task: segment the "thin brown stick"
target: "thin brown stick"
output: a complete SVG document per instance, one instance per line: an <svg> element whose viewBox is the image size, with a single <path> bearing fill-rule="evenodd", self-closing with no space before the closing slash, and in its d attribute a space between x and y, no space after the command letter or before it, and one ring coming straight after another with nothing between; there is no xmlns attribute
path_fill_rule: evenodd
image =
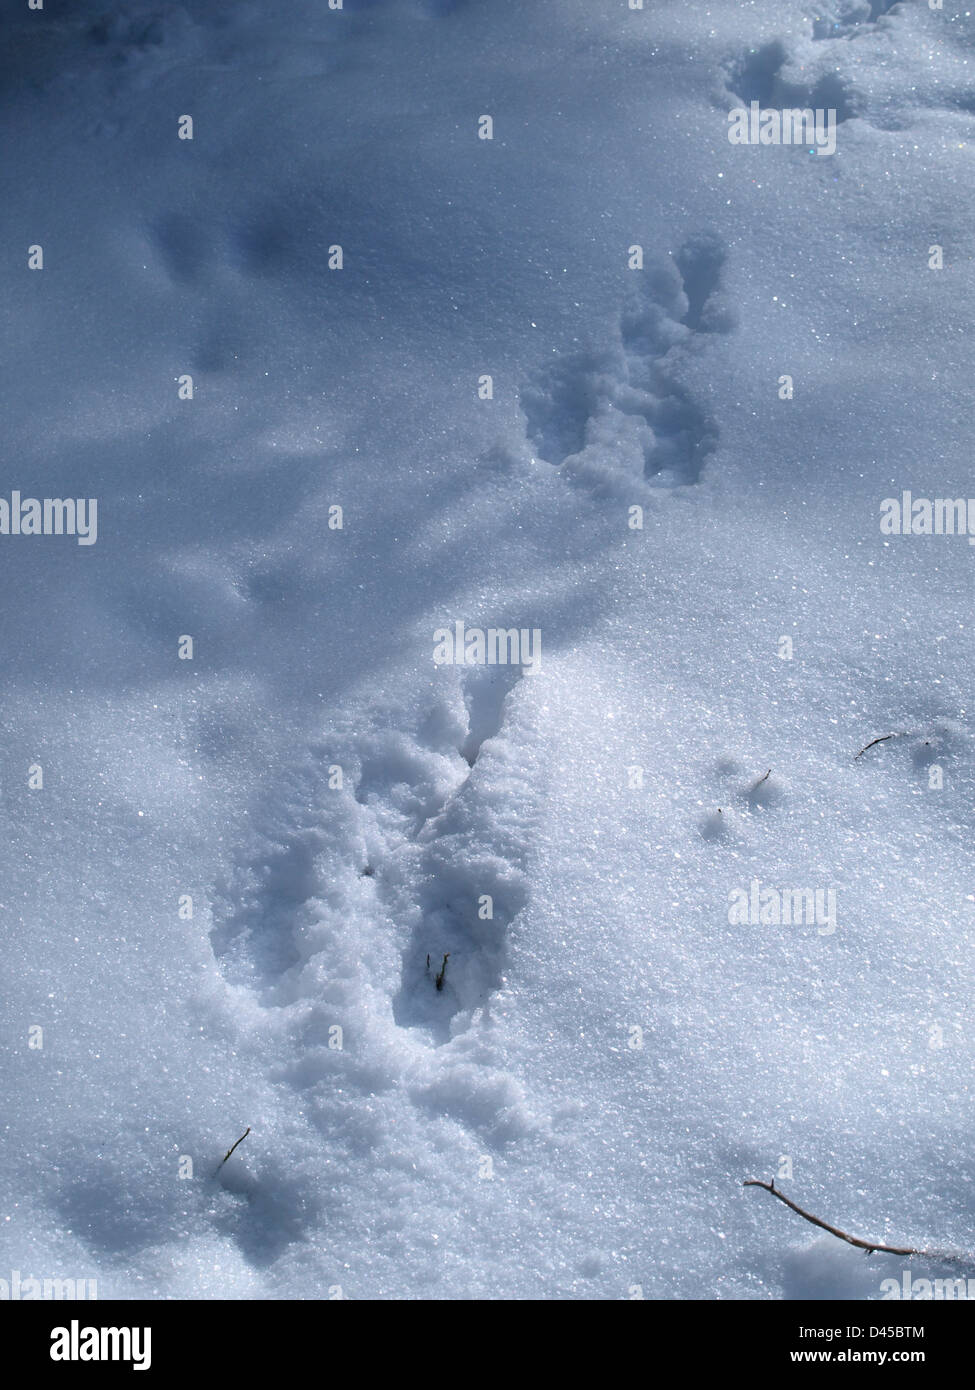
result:
<svg viewBox="0 0 975 1390"><path fill-rule="evenodd" d="M823 1229L853 1246L864 1249L869 1254L879 1251L906 1257L920 1256L939 1259L958 1259L959 1257L947 1253L904 1247L896 1247L881 1243L868 1241L852 1236L838 1228L805 1211L776 1188L773 1180L768 1183L758 1180L746 1180L742 1186L756 1186L765 1189L810 1223Z"/></svg>
<svg viewBox="0 0 975 1390"><path fill-rule="evenodd" d="M872 740L866 745L855 755L854 760L857 760L862 754L875 745L889 740L899 735L893 734L879 737Z"/></svg>
<svg viewBox="0 0 975 1390"><path fill-rule="evenodd" d="M750 793L756 791L758 787L764 783L770 777L771 768L769 768L765 774L755 782L749 790Z"/></svg>
<svg viewBox="0 0 975 1390"><path fill-rule="evenodd" d="M215 1171L214 1176L219 1172L222 1167L228 1160L238 1145L248 1136L251 1131L250 1125L240 1137L231 1147L227 1152Z"/></svg>

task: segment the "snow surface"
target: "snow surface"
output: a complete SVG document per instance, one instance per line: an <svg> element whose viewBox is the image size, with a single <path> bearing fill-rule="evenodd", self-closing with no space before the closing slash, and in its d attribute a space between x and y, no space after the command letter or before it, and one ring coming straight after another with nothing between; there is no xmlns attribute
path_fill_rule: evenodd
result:
<svg viewBox="0 0 975 1390"><path fill-rule="evenodd" d="M781 1188L806 1208L874 1240L975 1252L973 1167L972 550L962 537L884 537L878 507L886 496L960 497L971 492L974 18L957 0L934 12L918 0L645 0L344 0L85 3L4 1L2 49L5 495L98 497L98 541L0 536L5 674L0 755L4 969L0 1275L96 1277L100 1298L876 1299L906 1261L852 1250L741 1181L793 1169ZM727 110L752 101L837 108L837 154L729 144ZM541 630L542 668L434 666L433 631L455 623ZM753 881L836 891L838 928L731 924L728 895ZM958 1273L922 1259L914 1277Z"/></svg>

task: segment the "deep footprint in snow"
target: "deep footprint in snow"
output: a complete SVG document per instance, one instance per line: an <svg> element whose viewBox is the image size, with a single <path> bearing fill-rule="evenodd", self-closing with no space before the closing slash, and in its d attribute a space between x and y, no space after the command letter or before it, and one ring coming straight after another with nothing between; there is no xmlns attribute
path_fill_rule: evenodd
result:
<svg viewBox="0 0 975 1390"><path fill-rule="evenodd" d="M770 809L780 804L785 798L786 788L776 769L769 767L763 771L749 770L731 755L718 760L712 771L712 784L715 790L726 803L732 799L750 810Z"/></svg>
<svg viewBox="0 0 975 1390"><path fill-rule="evenodd" d="M728 331L733 325L729 312L719 299L722 273L727 254L724 244L715 234L702 233L689 238L675 255L675 262L680 273L688 307L682 321L686 326L696 332Z"/></svg>
<svg viewBox="0 0 975 1390"><path fill-rule="evenodd" d="M365 943L358 943L350 921L369 915L379 936L399 928L402 953L398 984L390 991L389 1007L398 1026L423 1029L435 1043L444 1043L463 1026L455 1017L485 1007L503 980L507 930L529 899L527 865L539 774L532 767L532 733L517 737L525 718L510 719L509 699L522 677L518 667L465 670L451 698L428 715L415 733L377 724L334 741L328 752L293 771L284 788L275 791L226 882L214 894L211 941L224 973L235 984L250 986L266 1008L321 996L323 988L337 1000L353 989ZM341 792L328 789L329 767L343 764L348 778ZM450 958L439 989L435 983L445 953Z"/></svg>
<svg viewBox="0 0 975 1390"><path fill-rule="evenodd" d="M817 75L807 72L804 65L792 69L796 76L790 76L790 56L783 42L776 40L744 54L727 67L728 94L737 102L746 106L755 101L765 110L802 109L834 109L838 125L861 114L860 101L849 83L835 69L823 66Z"/></svg>
<svg viewBox="0 0 975 1390"><path fill-rule="evenodd" d="M472 768L484 742L498 734L502 728L504 701L521 677L520 668L513 666L473 667L466 677L464 695L468 713L468 733L459 751Z"/></svg>
<svg viewBox="0 0 975 1390"><path fill-rule="evenodd" d="M467 675L464 689L470 727L460 749L472 771L415 837L416 870L408 897L395 890L386 900L392 915L409 918L410 938L403 953L401 986L393 1000L394 1019L401 1027L426 1029L436 1043L444 1043L457 1032L456 1017L486 1006L503 981L508 928L528 902L528 835L535 799L527 747L520 748L505 717L508 696L520 678L517 669L482 668Z"/></svg>
<svg viewBox="0 0 975 1390"><path fill-rule="evenodd" d="M640 477L660 487L696 484L717 442L717 429L680 378L688 354L713 334L729 332L735 323L720 286L726 251L719 237L705 232L687 239L673 259L677 272L640 272L641 286L633 291L619 318L619 345L566 354L538 374L520 393L529 440L537 456L600 490Z"/></svg>
<svg viewBox="0 0 975 1390"><path fill-rule="evenodd" d="M252 984L262 993L301 963L303 935L313 926L318 902L326 889L320 861L326 841L313 812L298 813L292 809L287 818L290 823L264 830L256 829L247 851L238 856L226 882L216 885L213 897L214 924L210 943L225 975L235 982Z"/></svg>
<svg viewBox="0 0 975 1390"><path fill-rule="evenodd" d="M901 0L842 0L837 4L832 5L830 17L817 17L813 22L812 36L814 40L825 40L837 38L851 38L871 30L878 20L892 10Z"/></svg>

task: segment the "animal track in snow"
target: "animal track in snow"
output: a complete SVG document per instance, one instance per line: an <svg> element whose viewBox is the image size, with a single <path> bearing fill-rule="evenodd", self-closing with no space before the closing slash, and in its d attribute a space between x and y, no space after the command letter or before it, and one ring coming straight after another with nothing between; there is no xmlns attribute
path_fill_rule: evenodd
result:
<svg viewBox="0 0 975 1390"><path fill-rule="evenodd" d="M726 756L717 760L710 770L711 789L708 795L715 806L698 821L698 829L704 840L721 841L734 835L736 827L745 824L739 818L739 812L768 811L780 804L786 797L786 786L779 778L774 768L756 772L750 771L734 757Z"/></svg>
<svg viewBox="0 0 975 1390"><path fill-rule="evenodd" d="M675 262L682 278L682 286L689 306L683 322L695 332L725 331L733 326L726 308L719 307L717 297L720 288L721 274L726 258L726 248L716 235L702 234L687 239L675 256Z"/></svg>
<svg viewBox="0 0 975 1390"><path fill-rule="evenodd" d="M619 346L568 353L537 374L520 392L530 442L538 457L598 487L609 488L636 475L658 486L690 485L699 480L706 459L716 446L717 432L711 420L679 378L688 353L712 334L730 331L734 319L719 286L727 251L717 236L701 234L687 239L674 258L675 271L641 272L641 287L632 293L619 318Z"/></svg>
<svg viewBox="0 0 975 1390"><path fill-rule="evenodd" d="M813 40L826 40L838 38L854 38L870 30L878 20L892 10L899 0L840 0L839 4L832 5L830 16L814 18L812 34Z"/></svg>
<svg viewBox="0 0 975 1390"><path fill-rule="evenodd" d="M770 767L765 770L751 771L732 757L725 757L718 760L713 769L713 775L726 803L733 800L749 810L768 809L782 801L785 795L785 787L774 768Z"/></svg>
<svg viewBox="0 0 975 1390"><path fill-rule="evenodd" d="M387 918L406 929L399 986L391 1002L394 1021L401 1027L425 1029L436 1044L446 1042L458 1032L457 1017L489 1006L490 995L503 983L506 932L528 901L527 864L530 826L536 794L531 773L530 742L518 738L519 721L509 714L509 698L522 677L518 668L483 667L464 672L461 682L467 729L454 738L455 753L466 764L439 793L421 774L426 754L420 744L397 735L400 762L394 767L386 747L381 780L374 760L364 759L355 798L367 808L379 835L369 868ZM434 983L446 953L449 958L441 990Z"/></svg>
<svg viewBox="0 0 975 1390"><path fill-rule="evenodd" d="M349 919L372 918L371 931L385 936L399 928L402 957L398 983L390 989L389 1007L397 1025L425 1028L436 1043L445 1042L459 1030L454 1016L485 1007L503 979L506 931L528 900L527 858L536 796L529 731L518 736L528 715L510 718L509 699L522 676L517 668L483 667L463 672L447 706L434 708L414 733L379 725L345 733L321 751L320 766L310 762L291 775L286 791L274 790L263 823L255 826L228 879L215 893L212 945L227 977L254 989L262 1004L276 1006L318 996L331 969L340 977L332 997L352 998L359 951ZM343 791L328 788L328 769L338 765L346 771ZM437 991L434 979L445 953L450 955L443 989Z"/></svg>
<svg viewBox="0 0 975 1390"><path fill-rule="evenodd" d="M409 939L403 951L401 985L393 1001L394 1020L402 1027L427 1029L435 1042L444 1043L457 1032L455 1017L489 1005L490 995L503 984L506 932L528 901L528 831L535 801L530 772L531 758L505 716L507 699L521 676L514 668L480 668L466 675L464 693L469 728L459 750L471 770L414 836L409 851L414 863L406 895L399 884L386 894L387 910L397 920L409 922ZM435 980L445 954L450 955L441 990L436 988Z"/></svg>
<svg viewBox="0 0 975 1390"><path fill-rule="evenodd" d="M226 882L217 886L214 895L214 922L210 941L225 973L237 983L251 983L268 1003L273 1001L273 986L303 960L301 941L306 930L313 926L318 902L326 888L320 859L327 842L315 811L289 806L277 825L272 811L267 828L255 827L248 847L240 854Z"/></svg>
<svg viewBox="0 0 975 1390"><path fill-rule="evenodd" d="M503 720L503 708L506 697L521 677L520 668L512 666L485 667L473 668L467 676L464 695L468 713L468 733L459 751L472 768L483 743L500 732Z"/></svg>
<svg viewBox="0 0 975 1390"><path fill-rule="evenodd" d="M201 222L181 212L171 212L157 219L149 229L147 239L149 246L153 247L170 279L177 284L193 284L205 276L209 270L213 252L211 240Z"/></svg>
<svg viewBox="0 0 975 1390"><path fill-rule="evenodd" d="M901 131L911 126L915 109L975 112L963 58L957 66L945 64L933 80L923 52L914 45L909 78L894 88L886 78L891 58L891 42L896 36L901 0L833 0L813 22L812 39L818 41L814 50L803 45L792 52L780 38L740 54L725 64L725 96L738 105L756 102L765 110L806 109L835 109L837 125L852 119L863 120L879 130Z"/></svg>
<svg viewBox="0 0 975 1390"><path fill-rule="evenodd" d="M816 76L796 67L794 76L790 75L790 55L781 40L775 40L743 55L728 67L727 80L729 93L745 106L757 101L763 109L835 109L836 123L840 124L861 114L856 94L840 74L833 69L824 67Z"/></svg>
<svg viewBox="0 0 975 1390"><path fill-rule="evenodd" d="M131 15L107 12L94 19L88 24L85 34L88 43L96 50L106 50L110 61L120 63L129 60L131 56L162 45L166 42L168 29L173 21L173 16L158 11Z"/></svg>
<svg viewBox="0 0 975 1390"><path fill-rule="evenodd" d="M300 1241L307 1231L308 1225L318 1218L322 1200L311 1174L296 1171L294 1165L272 1157L262 1157L257 1175L245 1163L221 1169L218 1180L220 1188L232 1199L232 1205L218 1207L212 1218L215 1229L233 1239L249 1264L256 1269L269 1268L290 1243Z"/></svg>

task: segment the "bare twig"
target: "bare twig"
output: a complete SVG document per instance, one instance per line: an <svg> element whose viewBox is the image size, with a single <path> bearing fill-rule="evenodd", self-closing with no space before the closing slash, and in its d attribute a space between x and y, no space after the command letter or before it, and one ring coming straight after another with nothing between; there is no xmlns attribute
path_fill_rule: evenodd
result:
<svg viewBox="0 0 975 1390"><path fill-rule="evenodd" d="M893 732L892 734L875 738L866 745L855 755L854 760L856 760L870 748L877 744L882 743L898 736L903 736Z"/></svg>
<svg viewBox="0 0 975 1390"><path fill-rule="evenodd" d="M450 953L446 953L443 957L442 965L440 971L435 978L435 984L437 991L442 991L444 983L447 962L449 958Z"/></svg>
<svg viewBox="0 0 975 1390"><path fill-rule="evenodd" d="M222 1167L227 1161L238 1146L251 1131L249 1125L244 1133L231 1147L227 1152L215 1171L214 1176L219 1172Z"/></svg>
<svg viewBox="0 0 975 1390"><path fill-rule="evenodd" d="M906 1257L920 1256L934 1259L959 1261L965 1257L947 1252L919 1249L908 1247L896 1247L882 1243L867 1241L853 1236L805 1211L776 1188L773 1180L767 1183L760 1180L746 1180L742 1185L760 1187L769 1192L807 1221L854 1246L865 1250L868 1255L878 1251Z"/></svg>
<svg viewBox="0 0 975 1390"><path fill-rule="evenodd" d="M769 768L766 773L755 782L749 789L749 795L753 794L770 776L771 768Z"/></svg>

